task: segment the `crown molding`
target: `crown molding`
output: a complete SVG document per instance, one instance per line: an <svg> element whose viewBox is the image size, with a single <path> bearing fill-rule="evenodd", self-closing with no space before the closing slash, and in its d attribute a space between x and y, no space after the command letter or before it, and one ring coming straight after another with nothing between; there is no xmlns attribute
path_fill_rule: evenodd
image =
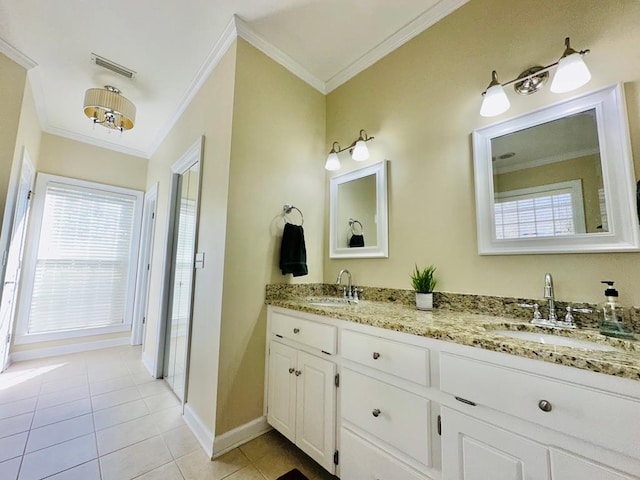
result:
<svg viewBox="0 0 640 480"><path fill-rule="evenodd" d="M0 39L0 53L2 53L15 62L27 70L30 70L38 65L36 62L20 51L1 38Z"/></svg>
<svg viewBox="0 0 640 480"><path fill-rule="evenodd" d="M171 118L158 134L151 145L147 155L149 159L159 147L162 142L178 121L190 103L223 57L226 53L237 37L237 32L235 18L232 18L195 76Z"/></svg>
<svg viewBox="0 0 640 480"><path fill-rule="evenodd" d="M67 138L72 140L117 152L122 153L141 158L146 159L150 158L147 152L92 137L80 134L64 129L48 125L43 127L43 131L49 134Z"/></svg>
<svg viewBox="0 0 640 480"><path fill-rule="evenodd" d="M325 90L329 93L369 67L451 13L469 1L470 0L441 0L405 26L390 36L354 62L327 80Z"/></svg>
<svg viewBox="0 0 640 480"><path fill-rule="evenodd" d="M297 62L281 50L270 43L249 26L247 23L236 15L234 15L234 19L238 35L263 53L301 79L322 93L327 94L325 82L319 79Z"/></svg>
<svg viewBox="0 0 640 480"><path fill-rule="evenodd" d="M601 153L599 148L589 148L576 151L563 153L552 156L516 162L502 162L496 161L494 164L494 172L497 174L507 173L536 167L543 166L593 155Z"/></svg>

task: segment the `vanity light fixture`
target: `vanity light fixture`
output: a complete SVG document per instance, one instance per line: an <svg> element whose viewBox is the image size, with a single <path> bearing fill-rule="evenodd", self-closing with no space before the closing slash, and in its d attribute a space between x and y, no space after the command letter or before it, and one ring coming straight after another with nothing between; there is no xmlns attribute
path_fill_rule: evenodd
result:
<svg viewBox="0 0 640 480"><path fill-rule="evenodd" d="M87 117L92 120L94 125L98 124L110 129L114 129L123 132L130 129L134 126L136 111L135 105L129 100L123 96L118 88L108 85L103 88L91 88L86 91L84 101L84 112Z"/></svg>
<svg viewBox="0 0 640 480"><path fill-rule="evenodd" d="M579 51L574 50L570 45L570 39L566 36L565 43L565 50L558 61L545 67L535 66L524 71L516 78L504 83L499 83L496 70L492 72L492 81L482 94L484 98L480 111L480 116L489 117L498 115L509 109L510 103L503 87L513 85L516 92L521 95L528 95L536 92L541 89L548 79L550 70L557 67L550 89L554 93L565 93L576 89L586 84L590 80L591 75L582 57L591 51L587 49Z"/></svg>
<svg viewBox="0 0 640 480"><path fill-rule="evenodd" d="M358 162L366 160L369 158L369 151L365 143L375 138L372 136L368 136L367 132L362 128L359 133L359 137L347 147L341 148L339 142L333 142L331 151L330 151L325 164L325 169L331 171L339 170L341 166L338 154L347 150L349 150L353 160Z"/></svg>

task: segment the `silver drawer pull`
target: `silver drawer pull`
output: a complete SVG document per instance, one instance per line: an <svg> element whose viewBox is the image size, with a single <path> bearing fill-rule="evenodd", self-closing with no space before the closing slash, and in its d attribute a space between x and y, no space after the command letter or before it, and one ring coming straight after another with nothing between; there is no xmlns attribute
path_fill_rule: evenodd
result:
<svg viewBox="0 0 640 480"><path fill-rule="evenodd" d="M546 400L543 400L539 401L538 405L541 410L545 412L549 412L552 411L552 406L550 402Z"/></svg>
<svg viewBox="0 0 640 480"><path fill-rule="evenodd" d="M296 376L300 376L302 372L300 370L296 370L295 373Z"/></svg>
<svg viewBox="0 0 640 480"><path fill-rule="evenodd" d="M380 353L376 352L373 352L373 356L372 354L374 360L376 360L380 357Z"/></svg>
<svg viewBox="0 0 640 480"><path fill-rule="evenodd" d="M289 373L291 374L295 372L295 368L292 367L288 369Z"/></svg>
<svg viewBox="0 0 640 480"><path fill-rule="evenodd" d="M381 410L376 408L372 411L372 415L377 418L381 414Z"/></svg>
<svg viewBox="0 0 640 480"><path fill-rule="evenodd" d="M294 334L298 334L300 332L299 328L294 328L293 331Z"/></svg>

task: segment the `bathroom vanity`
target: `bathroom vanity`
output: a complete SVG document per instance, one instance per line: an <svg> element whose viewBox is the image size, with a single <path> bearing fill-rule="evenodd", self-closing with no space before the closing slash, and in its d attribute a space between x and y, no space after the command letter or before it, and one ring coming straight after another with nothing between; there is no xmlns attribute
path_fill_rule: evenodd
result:
<svg viewBox="0 0 640 480"><path fill-rule="evenodd" d="M572 333L612 351L596 351L537 343L503 335L505 330L534 330L527 323L505 318L448 311L421 312L408 305L366 301L356 305L321 303L302 299L268 300L266 411L268 422L329 471L346 480L377 479L485 480L490 478L532 480L627 480L640 478L640 346L627 342L579 332Z"/></svg>

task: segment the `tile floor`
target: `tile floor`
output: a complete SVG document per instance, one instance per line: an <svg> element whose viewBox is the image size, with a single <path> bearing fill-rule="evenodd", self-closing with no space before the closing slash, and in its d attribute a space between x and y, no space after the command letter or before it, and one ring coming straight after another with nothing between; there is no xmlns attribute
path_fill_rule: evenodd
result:
<svg viewBox="0 0 640 480"><path fill-rule="evenodd" d="M272 480L296 467L312 480L335 479L278 433L271 431L211 462L181 418L181 404L163 380L154 380L141 363L140 347L117 347L96 351L18 363L0 375L0 480L15 480L47 479L56 480L198 480L202 479L251 480Z"/></svg>

